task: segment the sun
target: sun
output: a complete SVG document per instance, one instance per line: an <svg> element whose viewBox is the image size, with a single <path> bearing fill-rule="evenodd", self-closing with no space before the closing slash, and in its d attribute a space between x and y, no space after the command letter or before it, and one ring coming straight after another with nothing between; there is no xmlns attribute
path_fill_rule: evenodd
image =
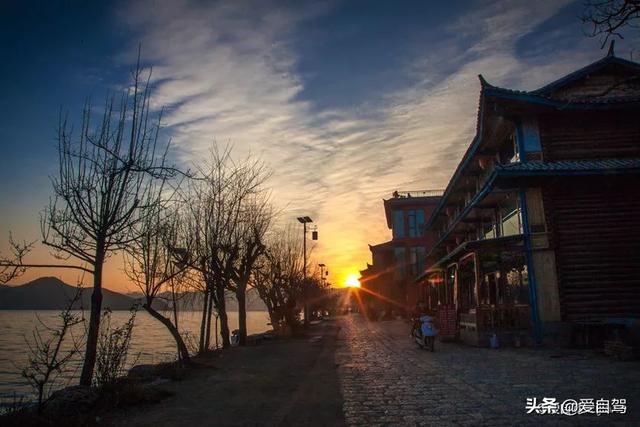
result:
<svg viewBox="0 0 640 427"><path fill-rule="evenodd" d="M352 274L348 275L345 281L345 286L347 287L354 288L358 288L361 286L357 275L355 274Z"/></svg>

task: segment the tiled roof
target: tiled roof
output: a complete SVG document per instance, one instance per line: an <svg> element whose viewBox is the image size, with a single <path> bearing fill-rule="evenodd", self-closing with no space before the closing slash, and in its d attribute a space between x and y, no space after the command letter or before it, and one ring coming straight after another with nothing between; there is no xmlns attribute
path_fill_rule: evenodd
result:
<svg viewBox="0 0 640 427"><path fill-rule="evenodd" d="M452 176L438 204L427 222L427 227L432 227L436 219L441 213L456 185L464 169L475 153L482 141L484 104L487 97L501 97L521 100L563 109L567 108L586 109L606 109L621 106L627 106L632 102L634 107L640 100L640 96L618 97L581 97L568 100L555 99L550 96L552 92L563 86L610 64L616 64L640 70L640 64L615 57L611 48L608 55L604 58L565 76L543 87L533 91L522 91L496 87L487 82L482 75L479 75L481 87L476 125L476 135L467 149ZM536 172L544 173L542 168Z"/></svg>
<svg viewBox="0 0 640 427"><path fill-rule="evenodd" d="M629 67L637 69L640 69L640 64L630 61L615 56L611 50L610 50L609 54L603 58L550 83L539 89L532 91L533 94L548 94L572 82L612 64L620 65L625 67Z"/></svg>
<svg viewBox="0 0 640 427"><path fill-rule="evenodd" d="M499 174L504 171L505 173L514 172L592 172L620 171L625 170L640 169L640 159L633 158L629 159L614 159L592 160L560 161L546 162L536 161L532 161L520 163L502 164L496 165L496 170Z"/></svg>
<svg viewBox="0 0 640 427"><path fill-rule="evenodd" d="M570 99L562 99L553 97L547 94L535 91L531 92L502 88L485 83L484 90L488 96L507 96L532 102L543 102L547 104L552 104L567 107L573 105L605 105L627 103L635 103L640 101L640 96L609 96L605 97L591 96L575 96Z"/></svg>
<svg viewBox="0 0 640 427"><path fill-rule="evenodd" d="M616 104L628 102L636 102L640 101L640 97L636 96L584 96L578 97L574 96L569 99L559 99L552 96L554 91L589 74L597 71L605 67L613 64L633 69L640 70L640 64L617 57L611 53L607 56L597 61L567 75L548 84L541 88L531 91L517 90L499 87L491 84L486 81L483 76L479 76L483 90L487 91L487 94L497 96L504 95L508 95L526 98L531 101L536 100L545 101L555 103L567 103L581 105Z"/></svg>

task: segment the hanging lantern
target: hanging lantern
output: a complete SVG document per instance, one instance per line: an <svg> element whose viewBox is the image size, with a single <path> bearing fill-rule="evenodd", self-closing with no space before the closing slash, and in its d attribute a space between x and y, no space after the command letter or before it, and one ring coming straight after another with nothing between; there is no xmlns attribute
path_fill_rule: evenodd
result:
<svg viewBox="0 0 640 427"><path fill-rule="evenodd" d="M312 234L312 240L318 240L318 233L317 231L313 231Z"/></svg>

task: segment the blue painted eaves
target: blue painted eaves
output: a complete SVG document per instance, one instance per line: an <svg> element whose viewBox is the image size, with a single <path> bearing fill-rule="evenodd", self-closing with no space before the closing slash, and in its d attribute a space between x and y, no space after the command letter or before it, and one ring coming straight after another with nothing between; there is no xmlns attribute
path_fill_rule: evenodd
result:
<svg viewBox="0 0 640 427"><path fill-rule="evenodd" d="M613 175L618 174L640 174L640 159L632 158L628 159L611 159L580 161L559 161L551 162L533 161L496 165L480 190L458 215L454 221L447 229L443 236L435 243L428 256L434 252L463 218L492 191L498 178L503 177L557 176Z"/></svg>
<svg viewBox="0 0 640 427"><path fill-rule="evenodd" d="M551 162L533 161L500 165L496 165L495 170L498 176L519 176L542 175L583 175L587 174L596 175L601 175L623 173L640 173L640 159L634 158L628 159L611 159L589 160L555 161Z"/></svg>

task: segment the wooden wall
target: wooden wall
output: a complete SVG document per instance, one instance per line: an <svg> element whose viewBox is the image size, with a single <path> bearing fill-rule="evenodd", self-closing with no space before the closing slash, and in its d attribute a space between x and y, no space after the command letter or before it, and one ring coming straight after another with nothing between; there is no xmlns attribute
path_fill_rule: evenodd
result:
<svg viewBox="0 0 640 427"><path fill-rule="evenodd" d="M619 112L567 112L541 116L539 122L543 156L545 161L576 160L640 157L640 109L635 111Z"/></svg>
<svg viewBox="0 0 640 427"><path fill-rule="evenodd" d="M550 243L555 250L559 285L562 319L566 321L601 319L608 317L640 317L640 179L636 177L601 177L597 179L558 178L554 184L546 186L544 193L545 212L550 233Z"/></svg>

